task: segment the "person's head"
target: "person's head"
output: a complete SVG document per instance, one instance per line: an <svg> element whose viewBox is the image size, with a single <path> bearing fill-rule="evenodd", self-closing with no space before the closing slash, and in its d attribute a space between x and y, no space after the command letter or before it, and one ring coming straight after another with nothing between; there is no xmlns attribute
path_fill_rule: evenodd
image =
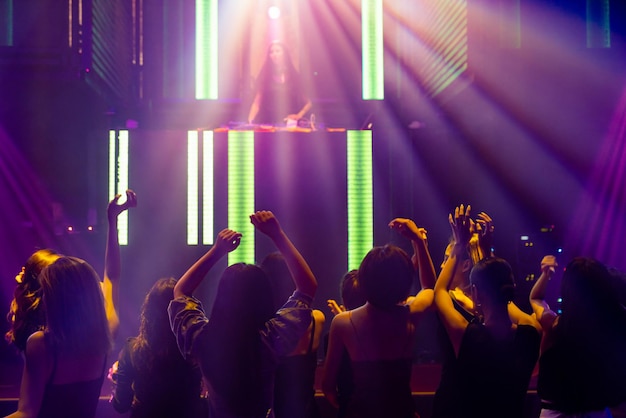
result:
<svg viewBox="0 0 626 418"><path fill-rule="evenodd" d="M358 270L358 279L367 300L371 304L380 307L390 307L404 301L409 295L415 273L414 267L408 254L400 248L394 245L389 244L381 247L374 247L363 259Z"/></svg>
<svg viewBox="0 0 626 418"><path fill-rule="evenodd" d="M285 44L279 41L272 41L268 47L267 52L267 60L276 66L281 66L290 65L291 61L290 53Z"/></svg>
<svg viewBox="0 0 626 418"><path fill-rule="evenodd" d="M576 257L568 263L563 274L561 285L561 292L562 302L561 307L564 321L570 316L583 315L587 317L591 314L617 318L621 312L623 317L623 309L622 305L624 301L620 301L620 291L624 285L620 283L619 275L612 274L606 266L597 260L586 257Z"/></svg>
<svg viewBox="0 0 626 418"><path fill-rule="evenodd" d="M476 306L488 307L498 309L506 306L509 302L513 300L515 291L515 285L512 268L506 260L496 257L490 257L480 260L472 269L470 275L470 283L472 287L474 302Z"/></svg>
<svg viewBox="0 0 626 418"><path fill-rule="evenodd" d="M274 252L267 255L262 261L260 267L267 275L272 286L272 291L275 311L276 310L281 307L293 293L295 289L295 286L291 274L282 254L279 252Z"/></svg>
<svg viewBox="0 0 626 418"><path fill-rule="evenodd" d="M226 268L220 280L209 323L208 348L203 366L203 372L217 393L242 415L250 414L250 410L260 404L255 400L263 396L258 380L248 377L262 374L259 369L262 365L262 343L259 332L263 326L275 313L272 295L272 288L269 279L263 270L255 265L237 263ZM247 394L249 402L239 402L243 393Z"/></svg>
<svg viewBox="0 0 626 418"><path fill-rule="evenodd" d="M41 249L34 252L28 259L20 272L16 277L17 285L14 292L14 296L7 318L11 324L11 329L6 333L6 338L9 343L13 343L21 350L25 349L26 340L30 334L45 327L45 317L41 308L41 286L38 278L41 271L47 266L51 264L61 256L52 249Z"/></svg>
<svg viewBox="0 0 626 418"><path fill-rule="evenodd" d="M342 279L340 291L342 299L342 303L347 310L352 310L364 305L367 301L363 291L359 285L358 276L358 271L354 269L346 273Z"/></svg>
<svg viewBox="0 0 626 418"><path fill-rule="evenodd" d="M142 307L140 319L139 338L147 344L152 350L166 349L175 343L174 334L171 332L167 310L170 302L173 298L173 292L176 282L175 278L162 278L156 281L145 297Z"/></svg>
<svg viewBox="0 0 626 418"><path fill-rule="evenodd" d="M91 266L83 260L75 257L62 256L43 270L40 275L40 280L43 296L43 302L47 323L46 332L54 342L57 348L66 352L75 353L105 353L111 349L112 341L104 305L104 301L99 276Z"/></svg>
<svg viewBox="0 0 626 418"><path fill-rule="evenodd" d="M266 321L270 319L275 311L273 302L272 285L266 273L259 267L255 265L242 263L237 263L227 267L220 279L214 304L211 315L211 321L226 321L228 328L238 327L249 330L258 330Z"/></svg>

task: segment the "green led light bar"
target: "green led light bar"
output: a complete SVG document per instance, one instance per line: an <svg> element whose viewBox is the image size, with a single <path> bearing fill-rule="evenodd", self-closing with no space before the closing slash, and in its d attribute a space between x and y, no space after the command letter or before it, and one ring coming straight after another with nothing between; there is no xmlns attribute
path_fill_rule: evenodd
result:
<svg viewBox="0 0 626 418"><path fill-rule="evenodd" d="M111 129L109 132L109 164L108 187L108 201L111 201L119 192L122 196L118 202L123 203L126 199L125 191L129 188L129 134L127 130L116 131ZM118 217L118 236L119 244L123 246L128 245L128 212L124 211Z"/></svg>
<svg viewBox="0 0 626 418"><path fill-rule="evenodd" d="M203 176L202 219L203 241L203 245L212 245L214 242L214 159L213 147L214 139L213 131L205 131L203 134L203 162L202 169Z"/></svg>
<svg viewBox="0 0 626 418"><path fill-rule="evenodd" d="M361 4L362 24L362 96L363 100L384 100L384 55L383 32L383 0L362 0Z"/></svg>
<svg viewBox="0 0 626 418"><path fill-rule="evenodd" d="M228 136L228 222L229 228L244 234L241 243L237 249L228 254L228 265L239 262L255 263L255 250L254 227L250 222L249 217L254 211L255 194L254 189L254 131L229 131Z"/></svg>
<svg viewBox="0 0 626 418"><path fill-rule="evenodd" d="M348 270L357 269L362 259L373 246L373 203L372 132L368 130L348 130L347 135L347 178L348 234Z"/></svg>
<svg viewBox="0 0 626 418"><path fill-rule="evenodd" d="M198 217L199 211L199 203L198 190L199 186L198 161L198 131L188 131L187 138L187 226L187 245L198 245L199 241L199 221Z"/></svg>
<svg viewBox="0 0 626 418"><path fill-rule="evenodd" d="M218 0L196 0L196 19L195 54L195 99L218 99Z"/></svg>

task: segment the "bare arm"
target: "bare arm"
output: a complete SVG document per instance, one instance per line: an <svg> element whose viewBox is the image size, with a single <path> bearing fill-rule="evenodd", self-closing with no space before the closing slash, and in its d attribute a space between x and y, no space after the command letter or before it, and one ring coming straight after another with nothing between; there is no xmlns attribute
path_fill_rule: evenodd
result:
<svg viewBox="0 0 626 418"><path fill-rule="evenodd" d="M535 283L529 295L530 303L532 307L534 314L544 330L549 330L556 317L556 313L551 310L545 299L546 290L549 282L555 272L555 270L558 265L554 256L548 255L542 259L541 266L541 274Z"/></svg>
<svg viewBox="0 0 626 418"><path fill-rule="evenodd" d="M51 365L46 350L43 332L40 331L34 334L28 339L25 354L25 359L20 389L20 393L17 411L5 418L35 418L38 416L43 400L46 383L49 378L51 371Z"/></svg>
<svg viewBox="0 0 626 418"><path fill-rule="evenodd" d="M255 96L250 108L248 118L248 123L253 123L253 122L257 115L259 111L260 102L261 98L261 94L259 91Z"/></svg>
<svg viewBox="0 0 626 418"><path fill-rule="evenodd" d="M104 270L102 287L107 317L112 335L116 335L119 324L119 317L117 311L119 304L119 283L121 275L121 262L119 241L118 234L118 217L121 213L129 208L137 205L136 194L131 190L126 190L126 200L122 205L118 204L121 194L116 195L109 203L107 209L108 230L107 233L107 242L105 250L105 270Z"/></svg>
<svg viewBox="0 0 626 418"><path fill-rule="evenodd" d="M272 212L268 211L258 211L250 216L251 223L261 232L269 237L283 256L290 272L297 290L313 298L317 289L317 281L306 261L282 229Z"/></svg>
<svg viewBox="0 0 626 418"><path fill-rule="evenodd" d="M297 120L302 119L311 108L312 106L312 102L308 99L307 99L305 104L300 110L297 114L292 114L288 115L286 119L293 119Z"/></svg>
<svg viewBox="0 0 626 418"><path fill-rule="evenodd" d="M343 332L344 325L348 319L347 313L341 313L335 317L331 323L329 334L329 343L323 371L321 386L323 392L330 404L337 408L339 407L337 385L338 376L342 359L347 350L343 338Z"/></svg>
<svg viewBox="0 0 626 418"><path fill-rule="evenodd" d="M200 284L208 273L223 256L234 250L239 246L242 234L229 229L223 229L218 235L214 245L198 260L190 267L178 281L174 288L174 298L185 296L192 296L194 291Z"/></svg>
<svg viewBox="0 0 626 418"><path fill-rule="evenodd" d="M467 247L471 234L471 225L469 217L470 207L465 211L463 205L455 209L455 216L449 215L449 222L453 232L455 244L452 249L449 257L445 264L435 285L434 296L435 304L456 354L458 354L462 337L468 325L467 321L455 308L448 290L451 281L454 276L456 269L459 268L459 257L463 251L467 251Z"/></svg>
<svg viewBox="0 0 626 418"><path fill-rule="evenodd" d="M421 287L420 291L412 300L410 304L410 309L412 314L418 314L424 312L432 306L433 300L433 290L436 280L436 275L434 265L427 246L427 231L423 228L418 228L412 220L403 218L396 218L389 223L390 228L394 229L407 238L411 240L415 255L414 262L417 268Z"/></svg>

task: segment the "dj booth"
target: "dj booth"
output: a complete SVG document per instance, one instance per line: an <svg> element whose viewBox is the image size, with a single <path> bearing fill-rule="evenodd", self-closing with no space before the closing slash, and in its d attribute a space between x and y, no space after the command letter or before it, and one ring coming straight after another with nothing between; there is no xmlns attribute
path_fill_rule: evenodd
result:
<svg viewBox="0 0 626 418"><path fill-rule="evenodd" d="M228 262L260 262L263 257L275 249L269 239L255 231L248 216L256 210L271 210L297 247L307 259L316 275L332 282L334 290L347 270L357 267L365 253L373 246L373 209L372 132L368 130L325 129L316 131L306 128L285 129L258 126L255 130L231 129L176 131L118 130L109 132L109 196L131 187L138 194L139 206L128 213L129 219L120 223L120 238L130 246L164 247L157 253L165 253L180 247L182 255L191 248L199 249L189 259L206 250L220 230L227 227L242 232L243 237L239 248L229 254ZM156 256L155 262L164 261Z"/></svg>

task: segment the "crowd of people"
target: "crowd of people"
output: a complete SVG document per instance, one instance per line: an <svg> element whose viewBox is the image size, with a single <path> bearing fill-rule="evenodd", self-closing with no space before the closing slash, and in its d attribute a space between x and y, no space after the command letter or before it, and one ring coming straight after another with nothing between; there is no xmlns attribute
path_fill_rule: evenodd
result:
<svg viewBox="0 0 626 418"><path fill-rule="evenodd" d="M108 369L113 388L111 407L132 417L227 418L319 418L321 414L314 394L319 349L324 349L321 383L323 395L341 418L419 418L411 388L416 330L428 313L436 312L442 349L441 379L432 402L433 418L526 417L525 401L533 370L538 370L537 389L541 404L540 418L609 418L613 409L626 402L626 275L586 256L573 258L562 271L560 309L554 312L546 302L546 291L558 267L556 256L546 255L540 262L541 273L528 297L533 312L525 312L514 304L515 280L510 264L492 252L494 221L483 211L473 218L471 206L460 205L448 216L451 238L438 274L428 247L427 230L408 218L394 218L388 226L411 243L413 255L390 243L370 249L357 269L347 272L340 283L341 303L326 301L332 317L329 334L323 336L325 314L313 308L319 280L271 211L258 211L249 216L257 232L268 237L277 249L259 264L236 263L226 267L218 280L216 298L209 311L194 293L213 268L246 237L231 229L220 230L212 246L178 278L158 278L143 300L138 335L128 338L118 354L111 351L118 328L118 291L121 274L120 251L117 236L117 216L138 203L131 189L122 205L117 195L107 206L108 229L103 280L86 261L45 248L30 255L19 275L8 317L10 327L5 339L23 354L24 367L17 411L7 417L94 417ZM417 278L419 290L411 295Z"/></svg>

